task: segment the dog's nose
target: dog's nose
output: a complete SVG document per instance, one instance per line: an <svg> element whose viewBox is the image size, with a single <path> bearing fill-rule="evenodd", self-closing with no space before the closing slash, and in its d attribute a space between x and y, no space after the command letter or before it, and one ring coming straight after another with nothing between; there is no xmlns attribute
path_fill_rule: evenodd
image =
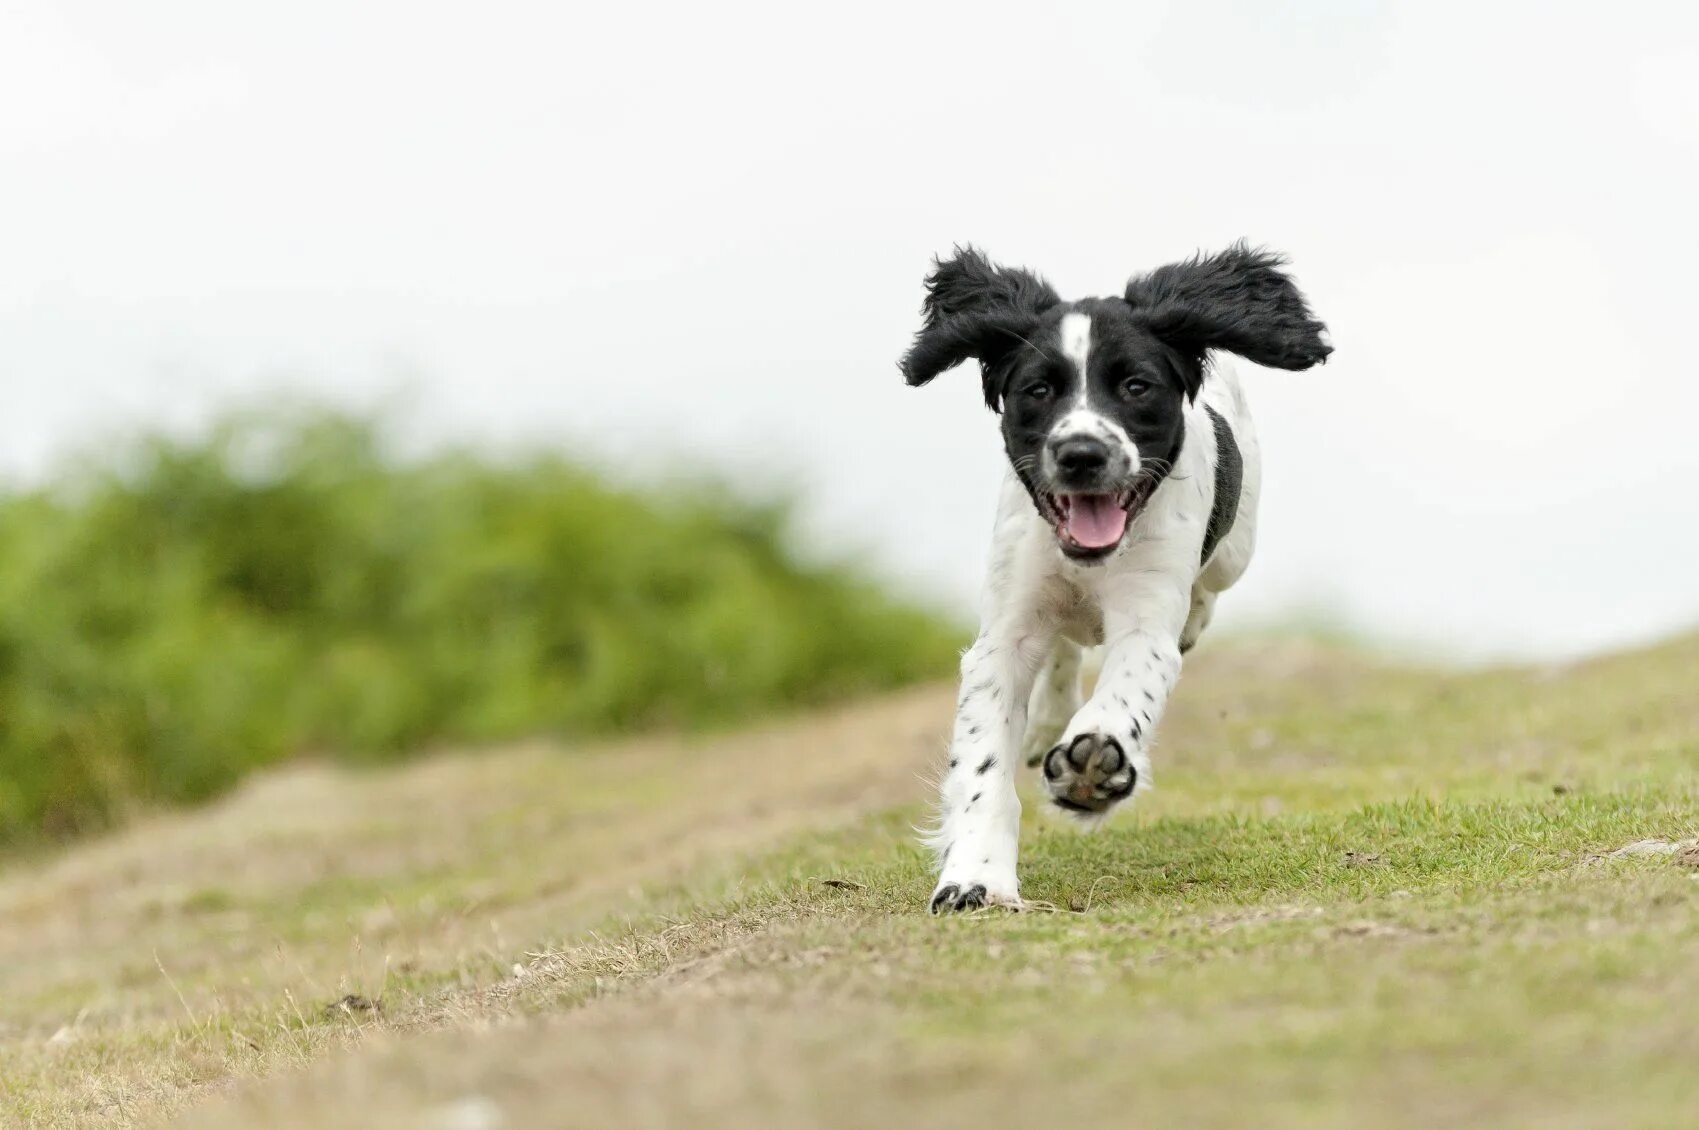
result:
<svg viewBox="0 0 1699 1130"><path fill-rule="evenodd" d="M1109 461L1110 450L1106 444L1097 439L1089 437L1071 437L1052 444L1052 455L1058 468L1068 476L1083 477L1102 471Z"/></svg>

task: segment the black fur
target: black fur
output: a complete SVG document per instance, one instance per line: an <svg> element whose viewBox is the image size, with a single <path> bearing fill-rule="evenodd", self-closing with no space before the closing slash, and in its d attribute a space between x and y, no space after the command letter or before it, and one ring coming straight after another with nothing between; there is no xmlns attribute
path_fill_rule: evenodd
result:
<svg viewBox="0 0 1699 1130"><path fill-rule="evenodd" d="M1000 389L993 376L1001 364L1030 337L1044 313L1061 304L1061 298L1047 282L1027 270L997 266L975 248L958 246L952 258L935 260L934 269L925 282L927 294L923 302L924 325L900 366L908 385L919 386L972 357L982 362L985 401L992 410L1000 410Z"/></svg>
<svg viewBox="0 0 1699 1130"><path fill-rule="evenodd" d="M1222 349L1268 367L1302 371L1324 361L1333 349L1322 339L1326 327L1312 316L1304 297L1281 268L1287 262L1282 256L1240 242L1220 253L1170 264L1130 281L1123 297L1153 334L1201 364L1208 349Z"/></svg>
<svg viewBox="0 0 1699 1130"><path fill-rule="evenodd" d="M1216 547L1231 529L1237 514L1243 479L1243 458L1231 426L1212 408L1206 405L1205 409L1212 421L1217 443L1214 498L1200 558L1200 565L1207 564Z"/></svg>
<svg viewBox="0 0 1699 1130"><path fill-rule="evenodd" d="M1061 302L1060 296L1044 279L1022 268L1004 268L993 263L980 251L970 246L958 246L950 260L935 259L935 269L927 283L929 293L923 301L923 310L929 325L953 317L997 307L1036 314Z"/></svg>

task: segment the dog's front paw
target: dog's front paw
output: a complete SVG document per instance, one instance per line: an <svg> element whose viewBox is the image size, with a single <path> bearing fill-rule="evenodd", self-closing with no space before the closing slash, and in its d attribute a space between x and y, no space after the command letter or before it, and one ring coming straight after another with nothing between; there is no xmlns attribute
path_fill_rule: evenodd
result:
<svg viewBox="0 0 1699 1130"><path fill-rule="evenodd" d="M1087 732L1063 741L1049 750L1041 763L1045 786L1055 805L1068 811L1089 816L1101 816L1131 795L1139 781L1139 773L1120 738L1111 735Z"/></svg>
<svg viewBox="0 0 1699 1130"><path fill-rule="evenodd" d="M940 881L929 902L929 910L934 915L978 909L987 906L1020 907L1017 884L987 877L972 877L956 879L946 877Z"/></svg>

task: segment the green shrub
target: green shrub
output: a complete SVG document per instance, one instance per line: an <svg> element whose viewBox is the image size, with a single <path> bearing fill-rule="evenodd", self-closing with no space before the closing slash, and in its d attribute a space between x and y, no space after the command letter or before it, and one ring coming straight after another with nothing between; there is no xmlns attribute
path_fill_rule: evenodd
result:
<svg viewBox="0 0 1699 1130"><path fill-rule="evenodd" d="M783 546L783 508L748 504L712 488L643 491L612 488L584 469L546 455L507 465L460 452L407 462L389 458L371 423L330 413L296 413L270 419L238 418L195 443L153 438L40 489L0 494L0 842L109 824L133 801L194 801L215 794L252 770L307 750L361 762L397 759L429 742L494 740L537 731L579 736L656 726L698 726L946 673L961 637L955 627L893 600L846 568L801 565Z"/></svg>

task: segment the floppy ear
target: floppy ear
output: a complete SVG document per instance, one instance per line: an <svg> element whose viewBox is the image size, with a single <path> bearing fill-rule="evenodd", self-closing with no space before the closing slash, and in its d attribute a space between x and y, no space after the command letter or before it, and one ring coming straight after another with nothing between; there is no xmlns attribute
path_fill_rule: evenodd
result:
<svg viewBox="0 0 1699 1130"><path fill-rule="evenodd" d="M1314 318L1303 295L1281 268L1286 262L1281 255L1250 247L1242 240L1221 253L1170 264L1130 281L1124 296L1141 322L1157 337L1201 366L1207 351L1215 348L1233 353L1259 364L1287 370L1304 370L1324 361L1333 349L1324 339L1325 325Z"/></svg>
<svg viewBox="0 0 1699 1130"><path fill-rule="evenodd" d="M1041 314L1062 300L1046 281L1025 270L999 267L973 247L956 247L951 259L938 259L925 283L927 294L923 304L924 325L899 365L909 386L920 386L971 357L980 361L985 401L995 411L1001 402L1000 373L1004 363L1036 326Z"/></svg>

